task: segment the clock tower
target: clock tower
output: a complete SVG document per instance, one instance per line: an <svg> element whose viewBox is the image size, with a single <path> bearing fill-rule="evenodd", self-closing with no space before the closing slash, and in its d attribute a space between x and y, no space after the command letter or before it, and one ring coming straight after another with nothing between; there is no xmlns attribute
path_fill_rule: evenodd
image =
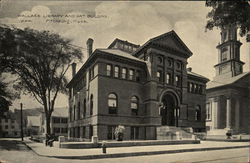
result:
<svg viewBox="0 0 250 163"><path fill-rule="evenodd" d="M221 31L221 43L217 46L218 52L218 62L219 63L214 66L216 70L216 75L213 80L215 80L223 78L230 78L238 75L242 73L243 72L243 68L244 62L240 61L240 47L242 44L241 42L237 40L237 29L235 26L231 26L226 28Z"/></svg>

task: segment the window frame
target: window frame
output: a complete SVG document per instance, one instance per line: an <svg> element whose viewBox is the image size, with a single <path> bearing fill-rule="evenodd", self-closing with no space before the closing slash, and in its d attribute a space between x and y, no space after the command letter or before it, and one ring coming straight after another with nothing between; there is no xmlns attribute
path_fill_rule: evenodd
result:
<svg viewBox="0 0 250 163"><path fill-rule="evenodd" d="M139 98L136 96L132 96L130 99L130 103L131 115L133 115L137 116L138 115L139 105ZM135 107L136 105L136 108L133 108L133 103Z"/></svg>
<svg viewBox="0 0 250 163"><path fill-rule="evenodd" d="M110 114L117 114L118 110L117 112L118 104L118 98L117 94L116 94L112 92L113 93L109 93L108 96L107 100L108 112ZM115 107L114 105L112 106L109 104L114 104L115 102ZM113 95L114 95L114 97L110 97Z"/></svg>

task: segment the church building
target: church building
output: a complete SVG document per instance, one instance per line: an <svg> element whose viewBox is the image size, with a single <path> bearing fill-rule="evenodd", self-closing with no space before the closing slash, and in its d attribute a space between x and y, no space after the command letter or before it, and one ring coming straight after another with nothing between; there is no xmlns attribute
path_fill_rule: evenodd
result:
<svg viewBox="0 0 250 163"><path fill-rule="evenodd" d="M233 27L229 27L221 31L221 43L217 46L218 52L218 64L215 65L216 74L213 80L207 84L207 91L206 114L206 126L208 135L225 135L229 131L235 134L250 133L249 121L250 109L250 72L243 72L243 67L244 63L240 59L240 46L243 44L237 40L237 28Z"/></svg>
<svg viewBox="0 0 250 163"><path fill-rule="evenodd" d="M205 92L206 88L206 84L209 80L201 75L193 72L191 68L187 68L188 58L192 56L192 52L188 48L174 31L171 31L150 39L144 44L140 46L127 41L116 39L106 48L92 51L93 43L93 39L88 39L87 43L88 59L76 74L76 64L72 64L73 79L66 85L69 90L69 126L68 135L70 138L91 139L92 136L96 136L101 140L105 140L114 139L114 131L116 126L121 125L125 126L124 140L129 140L142 139L140 140L156 139L160 139L160 135L164 135L169 130L175 131L183 129L196 132L205 132L206 106L206 97Z"/></svg>

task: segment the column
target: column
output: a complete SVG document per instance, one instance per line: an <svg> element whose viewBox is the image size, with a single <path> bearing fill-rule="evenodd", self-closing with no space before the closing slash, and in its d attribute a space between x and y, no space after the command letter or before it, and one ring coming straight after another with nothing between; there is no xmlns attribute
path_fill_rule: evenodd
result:
<svg viewBox="0 0 250 163"><path fill-rule="evenodd" d="M218 98L216 97L217 98L213 98L212 105L212 115L213 129L217 129L218 127L218 118L219 120L218 115L218 108L219 110L218 105L219 107L218 102Z"/></svg>
<svg viewBox="0 0 250 163"><path fill-rule="evenodd" d="M239 130L240 122L240 99L238 98L236 99L235 110L235 128L237 132Z"/></svg>
<svg viewBox="0 0 250 163"><path fill-rule="evenodd" d="M231 128L231 99L229 98L227 98L226 105L226 128L229 129Z"/></svg>

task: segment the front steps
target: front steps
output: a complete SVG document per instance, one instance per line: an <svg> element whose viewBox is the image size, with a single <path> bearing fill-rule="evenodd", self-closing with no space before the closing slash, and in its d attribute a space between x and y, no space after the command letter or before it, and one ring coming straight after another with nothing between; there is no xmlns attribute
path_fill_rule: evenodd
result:
<svg viewBox="0 0 250 163"><path fill-rule="evenodd" d="M191 130L189 132L188 130L190 129L177 127L171 126L159 126L161 127L157 127L157 140L195 140L196 138L194 134L193 134Z"/></svg>

